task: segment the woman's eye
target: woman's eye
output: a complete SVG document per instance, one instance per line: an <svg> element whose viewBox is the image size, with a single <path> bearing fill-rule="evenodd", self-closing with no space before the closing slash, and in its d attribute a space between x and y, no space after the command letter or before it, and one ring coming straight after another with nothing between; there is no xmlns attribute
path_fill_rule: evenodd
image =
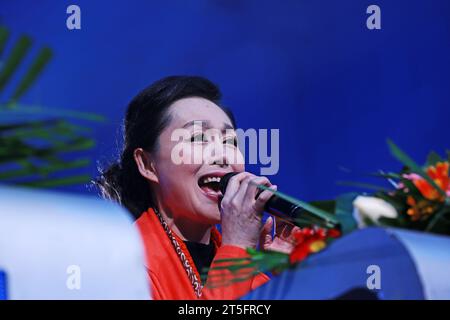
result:
<svg viewBox="0 0 450 320"><path fill-rule="evenodd" d="M206 141L206 137L205 134L201 133L197 134L194 134L191 138L191 142L204 142Z"/></svg>
<svg viewBox="0 0 450 320"><path fill-rule="evenodd" d="M236 147L237 147L237 138L235 137L228 137L230 138L226 138L224 141L224 144L230 144Z"/></svg>

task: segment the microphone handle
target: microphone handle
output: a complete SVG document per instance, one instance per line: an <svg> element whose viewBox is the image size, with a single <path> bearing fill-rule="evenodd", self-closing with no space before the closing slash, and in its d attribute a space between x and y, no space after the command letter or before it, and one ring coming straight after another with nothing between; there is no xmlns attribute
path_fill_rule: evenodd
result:
<svg viewBox="0 0 450 320"><path fill-rule="evenodd" d="M264 208L266 212L276 217L291 223L295 223L295 220L299 218L301 214L305 214L305 210L302 208L275 195L273 195L266 203Z"/></svg>

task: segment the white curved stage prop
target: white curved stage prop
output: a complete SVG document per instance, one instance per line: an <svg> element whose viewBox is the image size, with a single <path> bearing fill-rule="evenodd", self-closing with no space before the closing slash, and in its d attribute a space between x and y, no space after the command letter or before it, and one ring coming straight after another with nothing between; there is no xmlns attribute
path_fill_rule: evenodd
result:
<svg viewBox="0 0 450 320"><path fill-rule="evenodd" d="M144 251L138 231L133 225L132 217L122 208L111 203L92 197L29 189L0 186L0 299L149 299L150 295L146 271L144 265Z"/></svg>

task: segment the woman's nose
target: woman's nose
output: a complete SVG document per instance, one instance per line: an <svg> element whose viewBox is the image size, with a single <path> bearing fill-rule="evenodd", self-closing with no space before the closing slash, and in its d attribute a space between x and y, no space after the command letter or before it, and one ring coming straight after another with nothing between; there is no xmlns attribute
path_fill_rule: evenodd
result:
<svg viewBox="0 0 450 320"><path fill-rule="evenodd" d="M214 153L210 158L209 164L213 165L217 165L221 167L227 167L229 164L229 162L227 158L225 150L222 150L225 148L221 148L220 151L216 148L214 149Z"/></svg>
<svg viewBox="0 0 450 320"><path fill-rule="evenodd" d="M218 165L221 167L225 167L229 165L230 163L227 154L226 149L223 143L211 143L209 147L209 152L207 152L207 163L213 165Z"/></svg>
<svg viewBox="0 0 450 320"><path fill-rule="evenodd" d="M222 168L224 168L228 167L228 164L229 163L216 161L211 164L213 165L217 165Z"/></svg>

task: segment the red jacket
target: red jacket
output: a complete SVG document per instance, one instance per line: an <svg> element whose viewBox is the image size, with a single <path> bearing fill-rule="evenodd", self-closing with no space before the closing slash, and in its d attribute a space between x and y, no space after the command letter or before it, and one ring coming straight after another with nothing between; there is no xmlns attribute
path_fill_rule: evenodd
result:
<svg viewBox="0 0 450 320"><path fill-rule="evenodd" d="M152 295L153 299L185 299L189 300L198 299L180 259L154 211L151 209L143 213L140 218L135 222L140 231L144 244L146 256L146 267L148 271ZM204 287L200 299L237 299L269 280L269 277L262 273L260 273L245 281L232 283L228 285L215 288L210 288ZM220 246L220 234L215 230L215 236L219 238L214 259L211 266L217 265L217 260L231 258L244 258L248 256L247 252L243 249L239 247L228 245ZM178 241L193 269L198 274L191 256L182 241ZM228 271L220 271L220 276L225 276L228 280L236 276ZM217 275L219 271L209 271L207 282L211 279L211 275Z"/></svg>

